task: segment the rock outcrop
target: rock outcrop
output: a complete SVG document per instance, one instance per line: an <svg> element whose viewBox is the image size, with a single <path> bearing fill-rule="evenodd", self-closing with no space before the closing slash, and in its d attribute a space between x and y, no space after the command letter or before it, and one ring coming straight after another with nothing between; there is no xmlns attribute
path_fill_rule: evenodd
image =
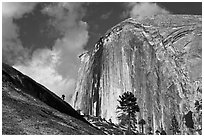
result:
<svg viewBox="0 0 204 137"><path fill-rule="evenodd" d="M190 111L195 112L195 101L197 100L201 101L202 97L201 76L202 78L202 29L201 16L185 15L160 15L138 21L135 19L128 19L115 26L106 33L96 44L93 50L88 51L80 56L81 62L81 66L78 73L78 82L76 86L76 91L73 97L73 105L75 109L79 109L85 114L96 116L100 116L108 120L111 119L114 123L118 123L116 109L118 104L117 100L122 93L128 91L133 92L136 97L140 108L140 112L138 115L138 120L143 119L147 121L145 132L147 127L152 127L153 131L160 130L162 127L168 134L172 134L170 128L172 116L175 115L181 130L181 134L187 134L188 130L185 124L184 115Z"/></svg>

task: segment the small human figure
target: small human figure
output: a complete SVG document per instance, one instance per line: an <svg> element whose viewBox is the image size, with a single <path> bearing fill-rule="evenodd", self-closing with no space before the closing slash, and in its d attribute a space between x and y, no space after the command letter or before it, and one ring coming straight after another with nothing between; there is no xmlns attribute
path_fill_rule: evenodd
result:
<svg viewBox="0 0 204 137"><path fill-rule="evenodd" d="M65 95L63 93L62 98L62 100L65 100Z"/></svg>

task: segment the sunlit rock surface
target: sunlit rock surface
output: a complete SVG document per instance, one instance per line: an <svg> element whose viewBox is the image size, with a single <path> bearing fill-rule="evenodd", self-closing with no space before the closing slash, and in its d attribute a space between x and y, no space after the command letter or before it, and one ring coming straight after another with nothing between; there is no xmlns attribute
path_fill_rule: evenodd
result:
<svg viewBox="0 0 204 137"><path fill-rule="evenodd" d="M80 56L81 62L81 66L78 73L78 81L75 94L73 97L73 105L75 109L79 109L85 114L100 116L108 120L111 119L114 123L118 123L116 109L118 104L117 100L122 93L128 91L133 92L136 97L141 111L138 115L138 121L142 118L148 123L144 127L152 126L154 132L155 130L163 128L168 134L172 134L170 127L172 117L175 115L179 123L181 134L186 134L188 130L184 122L184 115L190 111L195 112L195 100L202 100L202 89L201 85L202 69L202 29L201 16L176 15L160 16L162 15L144 19L141 22L134 19L128 19L115 26L111 29L98 41L93 50L85 53ZM193 117L195 130L199 128L201 123Z"/></svg>

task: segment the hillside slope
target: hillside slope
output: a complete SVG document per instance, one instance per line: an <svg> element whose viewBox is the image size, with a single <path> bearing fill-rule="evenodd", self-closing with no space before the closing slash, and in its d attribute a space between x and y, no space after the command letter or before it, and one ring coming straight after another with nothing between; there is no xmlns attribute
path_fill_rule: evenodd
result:
<svg viewBox="0 0 204 137"><path fill-rule="evenodd" d="M104 134L104 133L95 128L73 109L69 104L62 100L57 96L53 93L38 83L9 66L5 64L2 64L2 134L16 134L14 135L23 134L30 134L34 135L41 134L67 134L65 135L81 134L85 135L86 134Z"/></svg>

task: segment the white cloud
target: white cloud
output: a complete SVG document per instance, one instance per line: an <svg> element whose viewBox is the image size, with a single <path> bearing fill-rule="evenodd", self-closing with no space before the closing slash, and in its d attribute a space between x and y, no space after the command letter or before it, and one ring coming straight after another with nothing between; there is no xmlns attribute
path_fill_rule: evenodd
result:
<svg viewBox="0 0 204 137"><path fill-rule="evenodd" d="M36 81L47 87L49 89L54 92L59 96L60 96L63 94L65 94L66 95L69 90L73 90L75 81L74 79L68 77L65 79L60 75L59 75L55 69L59 60L59 51L54 50L54 51L47 49L40 50L36 50L33 55L32 57L32 61L27 63L26 67L25 65L15 65L14 67L19 70L25 74L29 76Z"/></svg>
<svg viewBox="0 0 204 137"><path fill-rule="evenodd" d="M133 18L141 19L145 17L149 17L154 15L163 14L169 14L169 11L166 10L160 7L155 3L152 3L145 2L141 3L129 3L126 5L128 9L125 13L122 13L127 16L127 15Z"/></svg>
<svg viewBox="0 0 204 137"><path fill-rule="evenodd" d="M63 35L62 37L57 39L55 43L52 47L52 49L39 49L34 52L30 61L27 65L15 65L15 69L16 68L25 74L29 76L47 87L56 94L60 96L64 93L67 101L70 101L72 94L74 93L75 83L77 76L77 72L79 67L79 63L78 55L83 51L83 47L87 42L89 37L87 32L88 27L87 23L82 21L82 17L84 16L84 9L82 3L56 3L45 7L42 11L42 13L50 16L50 21L48 25L51 25L58 31Z"/></svg>
<svg viewBox="0 0 204 137"><path fill-rule="evenodd" d="M16 2L3 2L2 5L2 15L5 17L17 18L21 18L23 14L24 15L26 13L27 13L31 12L34 8L36 4L37 3L34 3L30 2L32 3Z"/></svg>

